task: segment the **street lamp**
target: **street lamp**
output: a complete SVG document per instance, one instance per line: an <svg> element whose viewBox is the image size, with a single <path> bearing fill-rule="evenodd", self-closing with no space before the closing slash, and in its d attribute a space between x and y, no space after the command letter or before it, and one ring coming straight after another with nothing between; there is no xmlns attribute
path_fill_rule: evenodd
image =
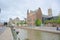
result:
<svg viewBox="0 0 60 40"><path fill-rule="evenodd" d="M0 8L0 13L1 13L1 8ZM1 17L1 16L0 16ZM1 18L0 19L1 19Z"/></svg>
<svg viewBox="0 0 60 40"><path fill-rule="evenodd" d="M1 7L0 9L0 14L1 12Z"/></svg>

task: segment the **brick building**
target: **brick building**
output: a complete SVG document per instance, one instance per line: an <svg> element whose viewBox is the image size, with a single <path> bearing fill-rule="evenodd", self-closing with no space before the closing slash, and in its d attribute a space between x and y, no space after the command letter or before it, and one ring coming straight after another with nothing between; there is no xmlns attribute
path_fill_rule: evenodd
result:
<svg viewBox="0 0 60 40"><path fill-rule="evenodd" d="M35 20L38 19L42 20L42 13L41 8L36 9L38 10L33 11L29 10L31 11L27 10L27 23L30 27L31 25L34 26L35 24Z"/></svg>
<svg viewBox="0 0 60 40"><path fill-rule="evenodd" d="M30 10L27 10L27 24L31 26L34 26L35 25L35 21L36 19L40 19L42 22L43 23L47 20L55 19L56 17L57 16L52 16L52 9L50 7L47 12L48 12L48 15L43 15L42 12L41 8L38 8L38 9L34 11Z"/></svg>

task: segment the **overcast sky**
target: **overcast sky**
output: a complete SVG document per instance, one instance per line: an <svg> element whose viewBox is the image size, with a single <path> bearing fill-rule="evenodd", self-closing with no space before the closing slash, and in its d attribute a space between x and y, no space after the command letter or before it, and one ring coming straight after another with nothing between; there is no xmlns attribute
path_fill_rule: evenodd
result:
<svg viewBox="0 0 60 40"><path fill-rule="evenodd" d="M54 16L58 15L58 14L60 10L60 0L0 0L0 8L2 9L0 15L0 20L6 21L10 18L14 18L13 19L16 17L20 17L18 18L23 19L25 16L26 18L26 14L28 8L30 10L35 10L39 8L39 6L42 10L42 13L46 15L47 15L47 12L48 8L52 8L53 14Z"/></svg>

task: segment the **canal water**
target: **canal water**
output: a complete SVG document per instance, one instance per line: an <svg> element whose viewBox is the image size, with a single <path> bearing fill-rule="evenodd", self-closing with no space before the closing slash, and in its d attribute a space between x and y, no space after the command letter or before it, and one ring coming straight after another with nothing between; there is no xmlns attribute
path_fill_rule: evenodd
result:
<svg viewBox="0 0 60 40"><path fill-rule="evenodd" d="M26 39L28 35L27 34L27 30L22 29L18 29L20 30L18 35L16 36L19 38L21 39L19 40L25 40Z"/></svg>
<svg viewBox="0 0 60 40"><path fill-rule="evenodd" d="M32 40L60 40L60 34L52 33L48 32L44 32L35 30L29 30L21 29L17 29L15 30L20 32L17 34L17 40L23 40L27 39Z"/></svg>

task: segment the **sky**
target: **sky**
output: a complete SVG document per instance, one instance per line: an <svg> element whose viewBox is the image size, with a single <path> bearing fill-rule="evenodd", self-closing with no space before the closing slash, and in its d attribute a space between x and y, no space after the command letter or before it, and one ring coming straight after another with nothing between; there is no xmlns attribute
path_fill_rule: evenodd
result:
<svg viewBox="0 0 60 40"><path fill-rule="evenodd" d="M60 0L0 0L0 6L1 10L0 17L0 21L8 21L10 17L11 18L13 19L17 17L19 17L22 21L25 17L26 19L27 14L27 10L33 10L33 11L39 8L40 7L42 11L43 14L45 15L49 14L46 12L48 12L48 8L51 8L52 10L53 16L55 16L59 14L60 10L59 6L60 8Z"/></svg>

